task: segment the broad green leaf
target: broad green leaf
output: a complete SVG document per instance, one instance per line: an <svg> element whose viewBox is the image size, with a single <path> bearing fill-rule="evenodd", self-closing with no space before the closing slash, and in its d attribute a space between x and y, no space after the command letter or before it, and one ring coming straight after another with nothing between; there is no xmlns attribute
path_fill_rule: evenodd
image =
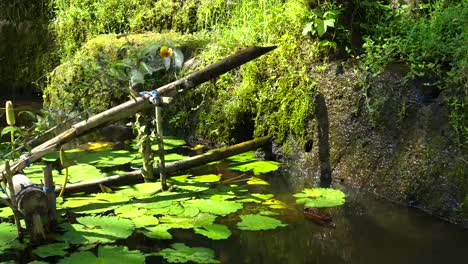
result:
<svg viewBox="0 0 468 264"><path fill-rule="evenodd" d="M248 230L252 231L261 230L267 230L274 229L278 227L283 227L288 225L284 224L279 220L269 217L256 214L257 215L250 214L248 215L241 215L240 217L242 221L237 223L237 227L242 230Z"/></svg>
<svg viewBox="0 0 468 264"><path fill-rule="evenodd" d="M104 150L106 151L90 152L86 151L81 153L75 157L77 163L86 164L92 164L97 167L108 167L121 165L129 163L135 158L135 155L130 152L126 150Z"/></svg>
<svg viewBox="0 0 468 264"><path fill-rule="evenodd" d="M9 207L2 207L4 208L0 208L0 218L6 218L10 217L14 215L13 210Z"/></svg>
<svg viewBox="0 0 468 264"><path fill-rule="evenodd" d="M258 214L266 216L269 215L279 215L279 213L271 211L269 211L263 210L265 211L260 211Z"/></svg>
<svg viewBox="0 0 468 264"><path fill-rule="evenodd" d="M239 163L252 162L257 160L255 156L255 151L249 151L247 152L246 152L233 156L227 158L228 161L233 161Z"/></svg>
<svg viewBox="0 0 468 264"><path fill-rule="evenodd" d="M205 226L213 224L216 219L216 216L206 213L199 213L197 216L193 217L185 217L166 215L159 218L160 223L165 224L171 227L172 228L191 229L192 228Z"/></svg>
<svg viewBox="0 0 468 264"><path fill-rule="evenodd" d="M243 204L232 201L214 200L206 199L197 199L193 200L189 200L184 202L184 206L193 206L198 208L202 212L210 213L223 216L233 213L243 208Z"/></svg>
<svg viewBox="0 0 468 264"><path fill-rule="evenodd" d="M221 177L220 175L210 174L206 174L208 175L194 176L189 178L190 181L192 182L209 183L216 182L220 181Z"/></svg>
<svg viewBox="0 0 468 264"><path fill-rule="evenodd" d="M161 190L161 186L160 182L157 182L153 183L143 183L130 186L122 186L121 190L114 192L128 197L141 198L151 197L157 193Z"/></svg>
<svg viewBox="0 0 468 264"><path fill-rule="evenodd" d="M147 213L148 210L147 209L135 207L135 206L131 204L127 204L127 205L122 206L115 209L114 211L117 216L125 218L133 218L142 216Z"/></svg>
<svg viewBox="0 0 468 264"><path fill-rule="evenodd" d="M247 182L247 184L252 185L269 185L269 183L259 178L255 177L251 177Z"/></svg>
<svg viewBox="0 0 468 264"><path fill-rule="evenodd" d="M77 252L73 253L68 257L59 260L58 264L84 264L82 263L91 264L98 263L98 260L96 256L92 253L88 251L84 251L86 252Z"/></svg>
<svg viewBox="0 0 468 264"><path fill-rule="evenodd" d="M136 228L140 228L145 227L158 225L159 222L157 217L156 217L149 215L143 215L131 219L133 221Z"/></svg>
<svg viewBox="0 0 468 264"><path fill-rule="evenodd" d="M143 233L146 236L150 238L159 239L172 239L172 235L167 231L172 228L170 225L165 224L161 224L154 227L145 227L147 231Z"/></svg>
<svg viewBox="0 0 468 264"><path fill-rule="evenodd" d="M219 224L211 224L213 225L209 225L194 229L195 233L197 233L207 237L213 240L218 240L230 238L231 232L227 226Z"/></svg>
<svg viewBox="0 0 468 264"><path fill-rule="evenodd" d="M311 188L313 189L305 188L301 193L297 193L293 195L296 199L296 203L300 204L304 204L304 206L309 207L318 207L316 208L325 207L330 207L339 206L345 203L345 194L341 191L336 189L324 188Z"/></svg>
<svg viewBox="0 0 468 264"><path fill-rule="evenodd" d="M11 247L14 247L14 243L12 243L16 238L17 237L17 233L16 226L12 224L8 223L0 223L0 252Z"/></svg>
<svg viewBox="0 0 468 264"><path fill-rule="evenodd" d="M247 163L237 165L235 164L229 167L229 169L245 172L249 171L253 171L255 175L263 174L266 173L278 170L279 166L280 167L281 163L273 161L255 161Z"/></svg>
<svg viewBox="0 0 468 264"><path fill-rule="evenodd" d="M161 256L169 262L172 263L184 263L188 262L201 263L218 263L220 262L214 259L216 253L212 249L201 247L189 247L182 243L176 243L171 245L172 248L167 248L160 251L159 254Z"/></svg>
<svg viewBox="0 0 468 264"><path fill-rule="evenodd" d="M118 239L124 239L131 235L134 230L134 225L131 220L117 217L107 216L88 216L75 219L80 223L69 225L65 224L61 226L67 231L56 239L73 244L87 244L100 242L101 243L111 243Z"/></svg>
<svg viewBox="0 0 468 264"><path fill-rule="evenodd" d="M279 200L275 199L268 199L261 204L266 205L273 209L283 209L287 208L286 204Z"/></svg>
<svg viewBox="0 0 468 264"><path fill-rule="evenodd" d="M125 246L115 246L101 245L98 249L98 263L102 264L106 263L111 264L123 263L128 264L140 264L145 263L145 257L140 251L136 250L130 250Z"/></svg>
<svg viewBox="0 0 468 264"><path fill-rule="evenodd" d="M63 257L67 254L66 250L71 246L67 243L62 243L64 242L60 243L54 243L41 246L33 250L33 253L42 258L46 258L52 256L59 256Z"/></svg>
<svg viewBox="0 0 468 264"><path fill-rule="evenodd" d="M79 164L71 166L68 169L69 174L69 178L68 179L69 183L76 183L84 181L96 179L104 177L103 176L99 169L98 169L94 166L86 164Z"/></svg>

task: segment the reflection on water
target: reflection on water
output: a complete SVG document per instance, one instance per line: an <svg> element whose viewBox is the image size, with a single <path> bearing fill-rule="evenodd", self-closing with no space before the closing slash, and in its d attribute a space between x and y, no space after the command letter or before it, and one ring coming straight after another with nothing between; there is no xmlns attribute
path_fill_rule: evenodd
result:
<svg viewBox="0 0 468 264"><path fill-rule="evenodd" d="M222 263L364 263L392 263L465 263L468 258L468 230L435 219L421 212L396 205L376 199L373 195L360 193L350 190L345 190L348 196L346 204L340 208L333 209L331 213L336 224L336 229L327 228L318 226L304 218L301 212L302 206L295 205L291 192L287 192L286 181L277 178L272 184L272 188L277 191L277 197L291 205L291 210L287 211L287 215L276 217L289 224L286 228L269 231L240 231L235 228L235 221L231 221L233 236L225 241L211 241L203 239L200 235L183 236L183 241L190 246L203 246L215 249ZM283 177L277 174L273 177Z"/></svg>

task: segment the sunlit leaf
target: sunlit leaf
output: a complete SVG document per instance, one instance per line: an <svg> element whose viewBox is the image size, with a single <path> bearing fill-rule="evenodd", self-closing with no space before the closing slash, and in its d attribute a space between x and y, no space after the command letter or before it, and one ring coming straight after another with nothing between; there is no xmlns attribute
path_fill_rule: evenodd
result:
<svg viewBox="0 0 468 264"><path fill-rule="evenodd" d="M176 243L171 245L172 248L167 248L160 251L159 254L161 256L169 262L172 263L184 263L188 262L203 263L218 263L220 262L214 259L216 253L212 249L200 247L189 247L182 243Z"/></svg>
<svg viewBox="0 0 468 264"><path fill-rule="evenodd" d="M209 225L194 229L195 233L197 233L207 237L213 240L218 240L230 238L231 232L227 226L219 224L211 224L213 225Z"/></svg>
<svg viewBox="0 0 468 264"><path fill-rule="evenodd" d="M252 185L269 185L269 183L259 178L255 177L251 177L247 182L247 184Z"/></svg>
<svg viewBox="0 0 468 264"><path fill-rule="evenodd" d="M159 239L172 239L172 235L167 231L173 227L169 226L171 225L161 224L153 227L146 227L147 232L146 230L143 234L148 237L150 238Z"/></svg>
<svg viewBox="0 0 468 264"><path fill-rule="evenodd" d="M266 216L249 214L250 215L241 215L240 217L242 221L237 223L237 227L242 230L249 230L253 231L258 230L267 230L274 229L278 227L283 227L288 225L284 224L279 220L269 217Z"/></svg>
<svg viewBox="0 0 468 264"><path fill-rule="evenodd" d="M98 263L103 263L115 264L119 263L132 264L138 264L145 263L145 257L140 251L136 250L130 250L125 246L110 246L104 245L106 246L99 246L98 251ZM86 263L85 261L81 263Z"/></svg>
<svg viewBox="0 0 468 264"><path fill-rule="evenodd" d="M13 210L9 207L2 207L4 208L0 208L0 218L6 218L10 217L14 215Z"/></svg>
<svg viewBox="0 0 468 264"><path fill-rule="evenodd" d="M336 189L326 188L311 188L313 189L305 188L301 193L297 193L293 195L296 199L296 203L300 204L304 204L304 206L309 207L330 207L339 206L345 203L345 194L341 191Z"/></svg>
<svg viewBox="0 0 468 264"><path fill-rule="evenodd" d="M159 223L158 218L150 215L143 215L131 219L134 223L136 228L140 228L145 227L158 225Z"/></svg>
<svg viewBox="0 0 468 264"><path fill-rule="evenodd" d="M210 213L223 216L233 213L244 207L243 206L242 203L238 203L233 201L213 200L207 199L196 199L194 200L189 200L184 202L184 206L193 206L198 208L202 212Z"/></svg>
<svg viewBox="0 0 468 264"><path fill-rule="evenodd" d="M96 261L98 261L97 257L92 253L88 251L84 251L86 252L77 252L73 253L68 257L59 260L58 264L72 264L95 263L99 263Z"/></svg>
<svg viewBox="0 0 468 264"><path fill-rule="evenodd" d="M148 210L143 208L139 208L134 206L130 204L116 208L114 211L117 216L125 218L133 218L142 216L147 213Z"/></svg>

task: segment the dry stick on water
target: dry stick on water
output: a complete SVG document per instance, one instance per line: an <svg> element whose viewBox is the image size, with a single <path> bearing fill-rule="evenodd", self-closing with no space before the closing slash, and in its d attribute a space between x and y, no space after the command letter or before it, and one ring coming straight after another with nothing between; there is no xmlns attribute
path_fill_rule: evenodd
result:
<svg viewBox="0 0 468 264"><path fill-rule="evenodd" d="M12 179L13 177L10 167L9 161L7 160L5 164L5 170L6 174L5 177L7 178L7 182L10 194L10 198L12 206L12 209L14 213L14 217L19 239L22 239L22 231L20 220L21 213L18 211L17 206L18 206L15 192Z"/></svg>

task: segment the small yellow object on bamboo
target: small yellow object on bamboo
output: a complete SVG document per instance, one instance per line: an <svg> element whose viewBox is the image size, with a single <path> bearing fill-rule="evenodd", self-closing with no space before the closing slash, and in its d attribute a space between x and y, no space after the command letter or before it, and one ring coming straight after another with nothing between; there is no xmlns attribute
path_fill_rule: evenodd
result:
<svg viewBox="0 0 468 264"><path fill-rule="evenodd" d="M15 116L14 109L13 105L11 101L7 101L6 104L6 121L9 126L13 126L17 123L16 122Z"/></svg>
<svg viewBox="0 0 468 264"><path fill-rule="evenodd" d="M173 49L167 46L162 46L160 49L160 57L164 58L168 58L173 56Z"/></svg>

